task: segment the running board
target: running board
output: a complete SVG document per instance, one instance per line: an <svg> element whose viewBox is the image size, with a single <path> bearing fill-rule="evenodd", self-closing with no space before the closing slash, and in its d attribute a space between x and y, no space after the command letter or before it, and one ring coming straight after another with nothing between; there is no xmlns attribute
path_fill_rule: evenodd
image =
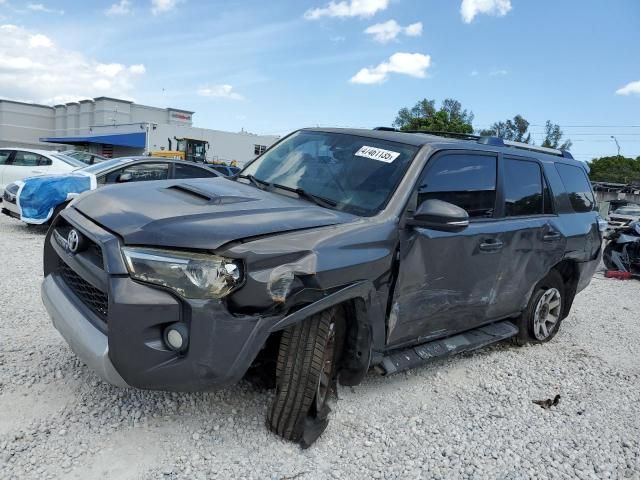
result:
<svg viewBox="0 0 640 480"><path fill-rule="evenodd" d="M509 321L501 321L446 338L433 341L402 350L393 352L384 357L378 368L382 370L382 375L388 375L413 368L424 364L435 358L444 357L455 354L474 350L515 336L518 332L518 327Z"/></svg>

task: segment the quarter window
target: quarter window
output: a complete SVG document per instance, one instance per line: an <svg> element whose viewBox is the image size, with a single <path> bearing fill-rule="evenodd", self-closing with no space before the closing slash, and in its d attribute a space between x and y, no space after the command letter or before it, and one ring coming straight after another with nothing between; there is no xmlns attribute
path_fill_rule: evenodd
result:
<svg viewBox="0 0 640 480"><path fill-rule="evenodd" d="M588 212L595 209L596 202L584 169L579 167L560 163L556 163L556 168L561 178L573 209L576 212Z"/></svg>
<svg viewBox="0 0 640 480"><path fill-rule="evenodd" d="M535 162L506 158L504 164L505 216L519 216L538 215L543 213L543 201L542 178L540 166Z"/></svg>
<svg viewBox="0 0 640 480"><path fill-rule="evenodd" d="M199 168L194 166L183 164L175 163L175 179L203 178L208 177L212 177L217 176L213 173L203 168Z"/></svg>
<svg viewBox="0 0 640 480"><path fill-rule="evenodd" d="M430 163L418 189L418 198L419 204L429 199L437 199L454 204L466 210L471 218L485 218L492 217L494 212L496 196L496 178L497 162L496 157L488 155L457 154L439 156Z"/></svg>

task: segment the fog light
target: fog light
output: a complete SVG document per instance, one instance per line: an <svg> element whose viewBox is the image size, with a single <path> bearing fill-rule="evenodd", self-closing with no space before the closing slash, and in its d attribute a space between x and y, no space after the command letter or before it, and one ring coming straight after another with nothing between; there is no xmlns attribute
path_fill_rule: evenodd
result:
<svg viewBox="0 0 640 480"><path fill-rule="evenodd" d="M181 352L187 349L189 337L188 336L188 330L185 324L181 323L176 323L168 326L164 331L164 343L172 350Z"/></svg>

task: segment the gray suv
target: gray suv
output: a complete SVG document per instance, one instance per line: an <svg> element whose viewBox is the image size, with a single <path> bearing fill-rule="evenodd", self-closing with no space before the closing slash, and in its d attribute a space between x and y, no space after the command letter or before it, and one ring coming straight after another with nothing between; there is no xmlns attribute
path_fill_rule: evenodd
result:
<svg viewBox="0 0 640 480"><path fill-rule="evenodd" d="M545 343L556 335L577 293L587 286L599 262L602 240L594 198L584 163L573 160L570 153L505 142L498 138L401 132L385 129L304 129L287 136L231 178L175 180L106 187L77 197L55 220L45 240L43 300L55 326L78 356L103 378L116 385L161 390L193 391L223 387L257 372L274 383L275 396L266 421L272 432L308 447L327 426L328 399L335 384L358 385L372 366L385 375L421 365L433 358L471 350L511 337L517 343Z"/></svg>

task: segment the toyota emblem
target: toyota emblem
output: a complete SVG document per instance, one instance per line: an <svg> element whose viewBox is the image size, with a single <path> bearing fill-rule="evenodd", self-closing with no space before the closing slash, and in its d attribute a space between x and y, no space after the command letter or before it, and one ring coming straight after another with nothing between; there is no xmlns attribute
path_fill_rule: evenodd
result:
<svg viewBox="0 0 640 480"><path fill-rule="evenodd" d="M68 250L72 253L77 253L79 249L80 245L80 234L75 229L71 229L69 233L67 238L67 242Z"/></svg>

